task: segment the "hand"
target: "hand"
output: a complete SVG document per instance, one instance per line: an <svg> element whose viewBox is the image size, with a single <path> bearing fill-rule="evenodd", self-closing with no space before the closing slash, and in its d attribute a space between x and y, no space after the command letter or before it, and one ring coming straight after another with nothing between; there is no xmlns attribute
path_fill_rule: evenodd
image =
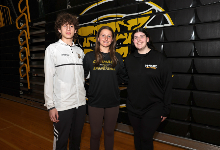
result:
<svg viewBox="0 0 220 150"><path fill-rule="evenodd" d="M58 118L59 118L58 112L56 108L53 108L55 109L51 109L49 112L49 114L50 120L53 122L57 122L55 123L59 122Z"/></svg>
<svg viewBox="0 0 220 150"><path fill-rule="evenodd" d="M161 116L161 120L162 118L161 122L162 122L168 117L165 117Z"/></svg>

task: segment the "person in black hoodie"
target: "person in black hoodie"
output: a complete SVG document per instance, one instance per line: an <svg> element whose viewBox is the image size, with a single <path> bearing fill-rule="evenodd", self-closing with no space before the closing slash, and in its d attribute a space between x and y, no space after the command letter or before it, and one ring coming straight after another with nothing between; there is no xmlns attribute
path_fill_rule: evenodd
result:
<svg viewBox="0 0 220 150"><path fill-rule="evenodd" d="M114 131L119 111L120 99L120 91L118 86L120 79L125 74L125 70L122 58L119 53L115 52L116 40L115 35L113 31L110 27L106 26L102 26L97 33L96 38L95 51L88 52L85 56L83 62L84 69L85 75L85 79L89 74L90 78L89 80L88 101L88 108L89 120L91 129L90 148L92 150L99 150L100 140L102 130L103 116L104 118L104 135L105 141L104 139L105 150L113 150L114 140Z"/></svg>
<svg viewBox="0 0 220 150"><path fill-rule="evenodd" d="M153 150L153 136L160 123L166 119L169 113L170 109L171 98L172 88L172 75L171 68L166 58L163 54L158 51L156 51L150 39L150 36L146 30L147 29L139 28L132 33L131 38L131 42L132 46L130 55L125 59L125 66L129 77L127 90L128 94L127 105L126 105L130 121L134 131L134 141L136 150Z"/></svg>

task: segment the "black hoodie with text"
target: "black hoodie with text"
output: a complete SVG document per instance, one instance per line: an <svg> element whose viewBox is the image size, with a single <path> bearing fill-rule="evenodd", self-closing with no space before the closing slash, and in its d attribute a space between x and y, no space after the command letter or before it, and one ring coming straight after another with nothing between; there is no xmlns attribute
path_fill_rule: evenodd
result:
<svg viewBox="0 0 220 150"><path fill-rule="evenodd" d="M154 50L150 50L147 54L140 54L136 51L128 56L125 60L125 66L128 73L128 86L127 90L128 94L127 105L128 112L132 115L138 116L147 115L151 117L162 116L166 117L169 113L172 93L172 76L171 67L166 58L163 54L159 52Z"/></svg>

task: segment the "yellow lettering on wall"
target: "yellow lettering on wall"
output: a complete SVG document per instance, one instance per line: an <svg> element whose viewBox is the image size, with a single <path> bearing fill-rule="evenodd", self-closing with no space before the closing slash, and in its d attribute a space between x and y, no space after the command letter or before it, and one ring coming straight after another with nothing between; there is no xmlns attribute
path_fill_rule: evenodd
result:
<svg viewBox="0 0 220 150"><path fill-rule="evenodd" d="M128 47L120 47L122 48L116 49L116 52L120 53L122 56L123 57L127 57L128 53Z"/></svg>
<svg viewBox="0 0 220 150"><path fill-rule="evenodd" d="M78 34L81 36L93 36L91 35L95 36L97 31L97 26L87 26L85 27L80 27L79 31L78 29Z"/></svg>
<svg viewBox="0 0 220 150"><path fill-rule="evenodd" d="M135 28L135 29L143 26L147 21L150 17L151 16L144 16L146 17L142 17L138 18L138 25L139 23L138 27Z"/></svg>
<svg viewBox="0 0 220 150"><path fill-rule="evenodd" d="M88 38L84 38L83 47L91 47L91 45L92 47L91 42L96 42L96 38L94 37L86 37Z"/></svg>
<svg viewBox="0 0 220 150"><path fill-rule="evenodd" d="M84 49L84 52L85 54L91 51L94 51L91 49Z"/></svg>
<svg viewBox="0 0 220 150"><path fill-rule="evenodd" d="M117 40L121 39L125 39L123 43L121 44L130 44L131 42L131 34L133 33L126 33L122 34L117 34L116 39Z"/></svg>

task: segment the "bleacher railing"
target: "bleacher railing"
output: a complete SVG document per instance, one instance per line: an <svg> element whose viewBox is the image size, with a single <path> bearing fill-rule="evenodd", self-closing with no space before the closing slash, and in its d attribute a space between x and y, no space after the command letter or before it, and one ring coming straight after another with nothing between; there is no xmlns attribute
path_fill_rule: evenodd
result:
<svg viewBox="0 0 220 150"><path fill-rule="evenodd" d="M21 10L20 6L23 0L20 0L18 4L18 8L20 13L21 13L19 17L16 20L16 26L20 31L20 33L18 37L18 41L21 49L19 53L19 56L21 64L22 64L19 69L20 77L23 78L26 76L28 85L28 89L30 89L29 73L30 71L29 58L30 54L29 45L29 41L28 41L30 38L29 27L28 23L31 22L30 17L29 9L28 0L26 0L26 6ZM24 50L26 54L24 58L22 58L22 53ZM26 73L22 74L22 71L24 67L26 71ZM26 21L22 20L21 19L24 15L25 20ZM20 37L24 34L24 39ZM27 14L23 12L25 12L26 10ZM24 27L26 27L26 31L25 29ZM19 25L19 23L20 24L20 28ZM20 19L20 23L19 22ZM25 46L26 44L26 48ZM25 62L26 60L26 64Z"/></svg>

